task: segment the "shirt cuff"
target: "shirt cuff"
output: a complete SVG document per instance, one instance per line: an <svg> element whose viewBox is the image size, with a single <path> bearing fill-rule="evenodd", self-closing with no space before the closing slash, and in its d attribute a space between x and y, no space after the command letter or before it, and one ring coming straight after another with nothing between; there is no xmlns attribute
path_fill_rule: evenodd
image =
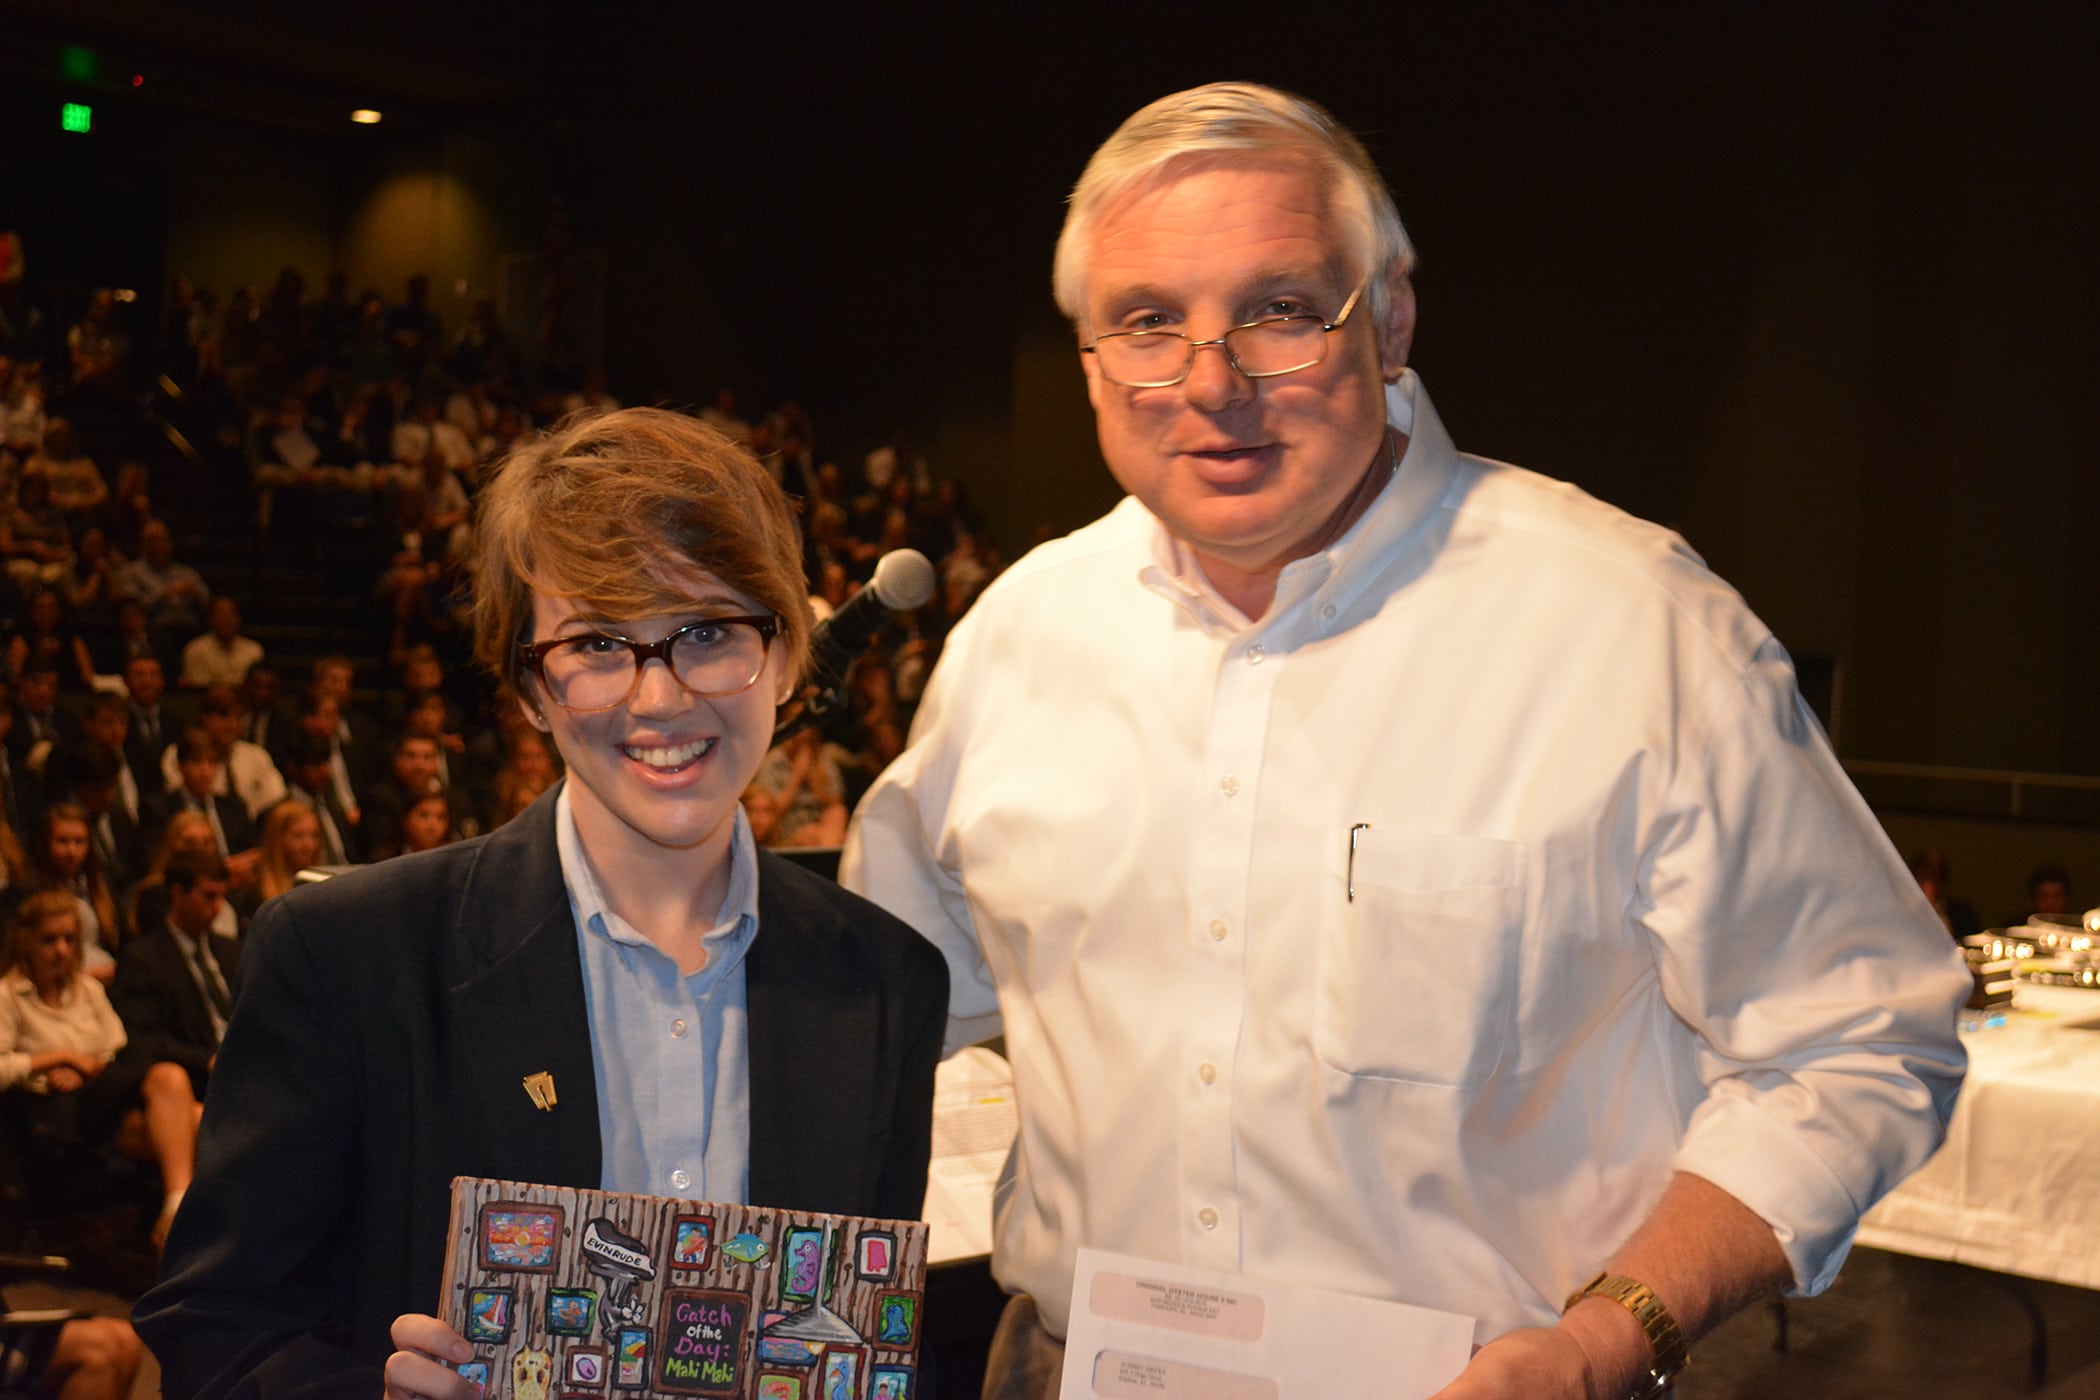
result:
<svg viewBox="0 0 2100 1400"><path fill-rule="evenodd" d="M1863 1207L1837 1173L1787 1125L1773 1119L1751 1099L1718 1094L1699 1107L1673 1163L1675 1170L1699 1176L1726 1192L1770 1225L1789 1262L1796 1282L1790 1293L1810 1297L1830 1287L1848 1254Z"/></svg>

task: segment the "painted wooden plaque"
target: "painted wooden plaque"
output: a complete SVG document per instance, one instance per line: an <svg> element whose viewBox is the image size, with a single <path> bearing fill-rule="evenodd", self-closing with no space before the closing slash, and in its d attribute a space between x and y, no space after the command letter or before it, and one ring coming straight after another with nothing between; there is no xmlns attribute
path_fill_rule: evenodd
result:
<svg viewBox="0 0 2100 1400"><path fill-rule="evenodd" d="M919 1400L917 1360L927 1241L926 1224L618 1194L464 1177L454 1179L442 1317L475 1344L476 1356L459 1369L483 1384L489 1400Z"/></svg>

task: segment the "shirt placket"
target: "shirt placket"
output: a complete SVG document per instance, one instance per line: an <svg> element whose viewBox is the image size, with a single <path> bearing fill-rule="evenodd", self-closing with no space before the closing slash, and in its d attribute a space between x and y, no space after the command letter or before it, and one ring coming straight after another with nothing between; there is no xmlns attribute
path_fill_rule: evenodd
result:
<svg viewBox="0 0 2100 1400"><path fill-rule="evenodd" d="M1237 1272L1242 1262L1242 1239L1233 1114L1247 985L1250 892L1262 752L1280 660L1252 629L1229 640L1218 666L1191 839L1187 943L1190 968L1180 1065L1182 1235L1187 1263Z"/></svg>

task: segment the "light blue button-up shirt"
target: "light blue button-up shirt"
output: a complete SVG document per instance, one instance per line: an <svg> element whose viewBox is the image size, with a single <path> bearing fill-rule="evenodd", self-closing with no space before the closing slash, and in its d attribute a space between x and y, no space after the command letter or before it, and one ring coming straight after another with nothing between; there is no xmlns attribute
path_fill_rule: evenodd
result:
<svg viewBox="0 0 2100 1400"><path fill-rule="evenodd" d="M745 956L758 930L756 845L741 808L735 813L730 850L730 879L717 926L705 934L706 967L682 977L675 962L610 909L579 838L566 785L558 798L555 817L559 858L582 956L602 1145L603 1190L743 1204L748 1195L749 1089Z"/></svg>

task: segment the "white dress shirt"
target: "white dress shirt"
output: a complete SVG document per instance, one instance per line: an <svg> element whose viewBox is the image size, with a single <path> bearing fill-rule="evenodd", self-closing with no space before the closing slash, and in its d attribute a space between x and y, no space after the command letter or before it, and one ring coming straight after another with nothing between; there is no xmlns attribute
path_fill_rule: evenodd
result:
<svg viewBox="0 0 2100 1400"><path fill-rule="evenodd" d="M1835 761L1768 629L1674 536L1534 473L1457 454L1411 373L1388 394L1388 418L1410 441L1393 479L1342 540L1284 569L1267 616L1249 624L1136 501L1024 559L992 586L951 636L904 753L865 798L846 848L843 879L935 940L952 964L951 1049L1004 1026L1023 1122L995 1219L994 1271L1064 1333L1075 1248L1086 1244L1472 1314L1478 1339L1542 1323L1643 1219L1678 1168L1710 1179L1769 1222L1808 1292L1833 1278L1859 1214L1938 1144L1965 1063L1953 1023L1970 981L1928 907Z"/></svg>

